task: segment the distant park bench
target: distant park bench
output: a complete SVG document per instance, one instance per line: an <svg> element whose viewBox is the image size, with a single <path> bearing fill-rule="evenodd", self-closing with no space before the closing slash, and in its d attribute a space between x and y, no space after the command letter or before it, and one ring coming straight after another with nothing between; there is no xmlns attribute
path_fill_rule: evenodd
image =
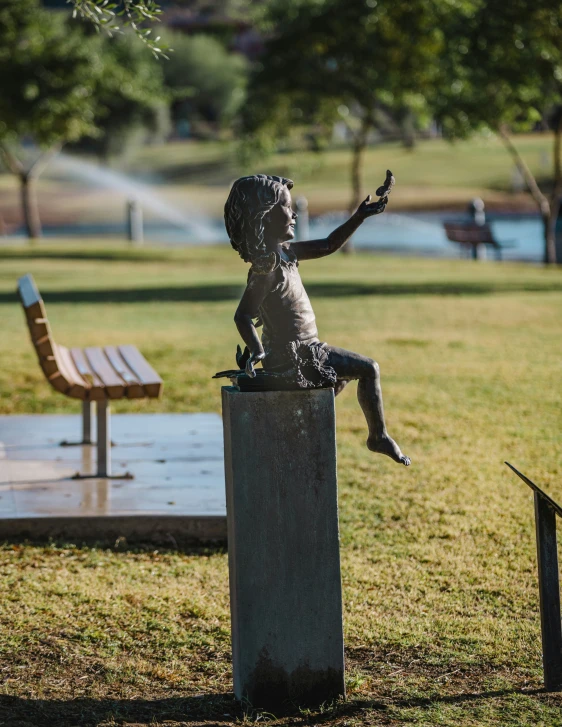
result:
<svg viewBox="0 0 562 727"><path fill-rule="evenodd" d="M448 239L453 242L459 243L471 250L473 260L479 258L478 251L480 245L488 245L492 247L496 254L496 259L502 260L502 249L509 247L513 247L515 243L512 241L500 244L495 238L489 224L484 224L480 225L474 222L460 223L462 222L444 222L444 228Z"/></svg>
<svg viewBox="0 0 562 727"><path fill-rule="evenodd" d="M97 429L97 477L111 477L110 400L148 398L156 398L160 396L163 386L162 380L134 345L79 348L68 348L54 342L43 301L31 275L27 274L18 280L18 293L24 310L32 341L38 357L40 366L48 381L54 389L69 397L81 400L83 404L83 435L81 444L91 444L91 402L96 401Z"/></svg>

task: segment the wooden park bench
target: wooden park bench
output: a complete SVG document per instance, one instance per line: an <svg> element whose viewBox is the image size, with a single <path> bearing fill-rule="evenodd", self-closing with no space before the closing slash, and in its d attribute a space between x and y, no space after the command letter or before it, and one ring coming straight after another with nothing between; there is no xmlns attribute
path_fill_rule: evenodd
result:
<svg viewBox="0 0 562 727"><path fill-rule="evenodd" d="M444 227L447 237L450 241L459 243L466 248L471 249L473 259L479 259L478 251L481 245L489 245L494 249L498 260L502 260L502 249L508 247L513 247L513 242L504 243L500 244L495 238L489 224L478 224L474 222L445 222Z"/></svg>
<svg viewBox="0 0 562 727"><path fill-rule="evenodd" d="M32 341L36 351L42 371L53 388L65 395L82 401L83 426L82 441L77 444L91 445L91 403L96 401L97 435L97 473L94 477L117 477L111 473L110 400L148 398L158 398L162 393L163 381L134 345L79 348L68 348L54 342L43 301L32 276L28 274L18 280L18 293L24 310Z"/></svg>

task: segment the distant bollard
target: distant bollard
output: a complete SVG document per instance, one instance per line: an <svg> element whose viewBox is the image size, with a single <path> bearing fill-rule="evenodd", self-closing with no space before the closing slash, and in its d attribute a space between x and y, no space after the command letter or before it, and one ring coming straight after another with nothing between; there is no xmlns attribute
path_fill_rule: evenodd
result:
<svg viewBox="0 0 562 727"><path fill-rule="evenodd" d="M486 221L485 208L484 201L480 198L474 198L469 202L468 210L475 224L480 225L484 225Z"/></svg>
<svg viewBox="0 0 562 727"><path fill-rule="evenodd" d="M485 207L484 201L478 197L471 200L468 206L468 211L474 223L479 226L483 226L486 222ZM485 260L487 256L486 253L486 247L483 243L478 245L474 245L472 249L472 255L474 259Z"/></svg>
<svg viewBox="0 0 562 727"><path fill-rule="evenodd" d="M128 240L136 244L141 245L143 242L143 217L142 208L137 200L132 199L127 201L127 218Z"/></svg>
<svg viewBox="0 0 562 727"><path fill-rule="evenodd" d="M299 196L296 200L297 215L296 226L296 240L301 241L310 239L309 228L308 199L303 196Z"/></svg>

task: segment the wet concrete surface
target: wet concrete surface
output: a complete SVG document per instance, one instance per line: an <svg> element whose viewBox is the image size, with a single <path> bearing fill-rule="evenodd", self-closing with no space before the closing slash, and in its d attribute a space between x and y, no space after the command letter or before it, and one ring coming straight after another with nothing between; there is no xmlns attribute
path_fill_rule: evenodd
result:
<svg viewBox="0 0 562 727"><path fill-rule="evenodd" d="M226 519L222 424L218 414L112 414L112 473L116 475L128 471L135 477L131 480L103 478L72 479L76 473L91 475L96 472L96 446L60 446L61 440L76 441L80 439L81 419L79 415L40 415L0 416L0 538L23 537L64 537L88 539L122 537L134 540L167 538L171 541L203 539L221 540L226 538Z"/></svg>

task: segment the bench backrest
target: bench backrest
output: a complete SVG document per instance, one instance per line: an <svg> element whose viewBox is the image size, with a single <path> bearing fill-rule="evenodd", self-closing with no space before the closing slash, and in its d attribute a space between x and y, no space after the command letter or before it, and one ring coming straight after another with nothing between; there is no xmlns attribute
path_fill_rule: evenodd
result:
<svg viewBox="0 0 562 727"><path fill-rule="evenodd" d="M55 355L55 345L47 318L44 304L31 274L27 274L18 280L18 292L25 314L32 341L40 362Z"/></svg>
<svg viewBox="0 0 562 727"><path fill-rule="evenodd" d="M47 317L45 307L32 275L28 274L18 280L18 292L25 314L32 342L36 351L41 369L52 386L58 391L75 398L84 399L89 398L91 392L89 383L79 376L70 357L68 349L55 343Z"/></svg>
<svg viewBox="0 0 562 727"><path fill-rule="evenodd" d="M447 236L450 241L462 243L473 244L484 243L496 245L497 243L494 238L489 224L480 225L473 223L467 223L445 222L444 226Z"/></svg>

